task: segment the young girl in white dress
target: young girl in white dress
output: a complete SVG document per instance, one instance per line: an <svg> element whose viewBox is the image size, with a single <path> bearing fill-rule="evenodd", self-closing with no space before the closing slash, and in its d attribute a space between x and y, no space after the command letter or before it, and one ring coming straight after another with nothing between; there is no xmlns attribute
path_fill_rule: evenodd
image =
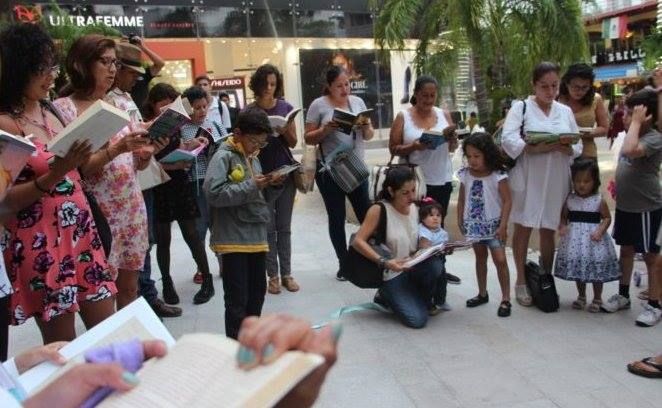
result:
<svg viewBox="0 0 662 408"><path fill-rule="evenodd" d="M594 159L582 158L575 160L571 167L573 186L573 192L569 194L562 210L559 232L561 238L555 264L554 275L559 278L576 282L579 297L571 304L574 309L584 309L586 305L586 283L592 283L594 293L593 300L588 307L589 312L595 313L600 311L603 283L620 279L620 270L613 242L607 230L611 222L611 215L606 202L598 191L600 184L598 164Z"/></svg>

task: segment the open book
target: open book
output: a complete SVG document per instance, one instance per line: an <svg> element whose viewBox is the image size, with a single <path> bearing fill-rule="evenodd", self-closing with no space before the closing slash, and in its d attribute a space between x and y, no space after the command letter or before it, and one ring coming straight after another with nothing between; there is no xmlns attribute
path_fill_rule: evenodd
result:
<svg viewBox="0 0 662 408"><path fill-rule="evenodd" d="M291 389L317 367L323 363L322 356L294 351L287 352L271 364L257 367L247 372L237 367L236 357L239 347L239 343L222 335L214 334L201 333L183 335L164 358L147 362L137 374L140 379L140 385L125 393L114 393L97 407L116 408L171 408L188 407L205 408L228 407L269 407L275 405Z"/></svg>
<svg viewBox="0 0 662 408"><path fill-rule="evenodd" d="M277 115L271 115L268 117L272 128L280 127L284 127L288 126L302 109L300 107L289 112L285 117Z"/></svg>
<svg viewBox="0 0 662 408"><path fill-rule="evenodd" d="M332 120L340 125L339 130L346 134L351 134L353 126L354 126L368 119L370 115L373 111L373 109L368 109L358 112L351 112L343 109L335 108L333 114Z"/></svg>
<svg viewBox="0 0 662 408"><path fill-rule="evenodd" d="M267 174L269 176L274 177L278 177L289 174L290 173L297 170L301 167L301 164L297 163L296 164L286 165L284 165L278 168Z"/></svg>
<svg viewBox="0 0 662 408"><path fill-rule="evenodd" d="M443 131L428 130L423 131L419 140L422 143L428 146L428 149L433 150L437 148L447 141L444 135Z"/></svg>
<svg viewBox="0 0 662 408"><path fill-rule="evenodd" d="M559 142L563 144L573 144L577 143L580 139L579 133L561 133L559 134L547 132L533 131L526 131L525 141L529 144L550 143L555 143Z"/></svg>
<svg viewBox="0 0 662 408"><path fill-rule="evenodd" d="M422 262L435 255L442 253L446 253L451 251L468 249L472 247L474 240L467 240L465 241L457 241L449 242L432 246L419 250L408 259L403 265L404 268L410 268Z"/></svg>
<svg viewBox="0 0 662 408"><path fill-rule="evenodd" d="M181 127L181 126L190 121L190 114L192 113L192 109L187 99L180 96L169 105L163 108L160 115L154 120L147 130L151 140L157 139L163 137L168 139L174 135Z"/></svg>
<svg viewBox="0 0 662 408"><path fill-rule="evenodd" d="M16 136L0 130L0 188L6 188L14 182L24 167L30 156L36 151L36 147L30 142L29 137Z"/></svg>
<svg viewBox="0 0 662 408"><path fill-rule="evenodd" d="M101 100L97 100L79 116L65 127L57 136L48 142L47 149L57 156L64 157L74 142L88 140L92 146L92 152L95 152L108 142L112 136L116 134L130 122L130 118L128 113L109 104Z"/></svg>
<svg viewBox="0 0 662 408"><path fill-rule="evenodd" d="M206 145L201 145L196 148L190 151L183 149L176 149L171 152L164 157L159 160L160 163L166 164L170 164L175 163L181 161L192 161L205 149Z"/></svg>
<svg viewBox="0 0 662 408"><path fill-rule="evenodd" d="M158 339L163 340L169 347L175 344L174 339L144 299L140 297L132 303L118 311L105 320L63 347L59 352L69 361L66 365L61 367L49 362L42 363L23 373L19 378L21 384L28 394L33 394L44 386L52 381L74 365L84 361L83 354L91 348L104 346L116 342L128 341L137 338L141 340Z"/></svg>

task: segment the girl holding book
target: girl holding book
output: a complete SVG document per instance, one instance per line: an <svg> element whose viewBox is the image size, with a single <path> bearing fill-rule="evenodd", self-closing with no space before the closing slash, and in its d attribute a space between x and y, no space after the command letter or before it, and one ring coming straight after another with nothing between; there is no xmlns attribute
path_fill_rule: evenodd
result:
<svg viewBox="0 0 662 408"><path fill-rule="evenodd" d="M136 172L146 167L151 157L145 130L133 130L139 126L136 122L133 122L112 137L107 145L91 156L90 161L81 167L87 190L93 195L109 225L112 237L112 242L108 261L118 286L117 307L121 308L134 300L138 295L138 275L144 264L145 253L148 248L148 234L146 209ZM68 123L80 116L97 101L105 98L110 88L114 86L119 64L114 40L98 35L86 35L78 39L72 44L66 59L66 70L71 82L70 90L71 94L58 99L54 103L62 113L64 120Z"/></svg>
<svg viewBox="0 0 662 408"><path fill-rule="evenodd" d="M33 135L32 141L36 147L36 154L32 155L2 202L1 217L5 227L0 240L0 245L13 291L10 302L11 323L18 326L34 316L45 343L76 338L74 313L80 312L85 325L89 329L113 313L116 287L105 257L89 204L86 198L78 168L84 167L94 158L87 143L75 143L63 158L55 157L46 150L46 144L63 129L58 112L46 101L58 71L56 47L50 37L38 24L17 24L7 28L0 35L2 67L0 79L0 129L20 137Z"/></svg>
<svg viewBox="0 0 662 408"><path fill-rule="evenodd" d="M506 317L511 315L509 272L505 251L507 236L507 225L512 204L510 191L501 153L490 135L483 133L475 133L464 139L462 149L468 165L458 171L460 186L457 209L459 230L469 239L477 241L473 246L475 256L476 270L479 292L477 296L466 301L466 306L472 308L487 303L489 299L487 288L487 258L489 249L495 266L502 294L501 302L497 312L498 317Z"/></svg>
<svg viewBox="0 0 662 408"><path fill-rule="evenodd" d="M508 173L513 202L510 221L514 223L513 240L513 254L517 271L517 276L515 285L516 299L521 305L528 306L532 304L531 294L526 285L524 272L529 241L532 229L537 228L540 234L540 247L542 267L551 273L555 246L554 235L559 223L562 206L570 190L570 165L572 158L581 155L582 144L568 145L560 143L543 143L532 145L525 142L523 133L530 131L540 131L558 134L565 133L579 133L572 109L556 101L560 82L558 65L548 62L542 62L535 67L532 78L533 95L522 101L514 102L505 120L502 136L502 148L510 158L517 159L515 167Z"/></svg>
<svg viewBox="0 0 662 408"><path fill-rule="evenodd" d="M268 278L268 292L272 294L281 293L280 285L290 292L295 292L299 290L299 286L292 276L291 271L291 230L292 214L296 190L293 172L285 180L281 185L269 187L264 190L265 198L270 207L272 216L268 228L269 251L267 255L266 265ZM283 99L283 76L276 67L270 64L266 64L259 67L251 77L249 85L256 98L252 106L262 109L269 115L276 115L284 117L294 109L292 105ZM267 146L260 150L259 157L263 172L267 174L281 166L294 164L294 160L290 149L295 147L297 143L296 127L294 121L290 121L285 127L274 127L275 133L269 137Z"/></svg>
<svg viewBox="0 0 662 408"><path fill-rule="evenodd" d="M369 118L354 127L351 135L344 133L340 130L339 123L333 120L334 109L338 108L346 111L359 112L366 110L365 102L359 97L350 94L351 89L348 75L341 67L333 65L326 72L323 95L312 102L307 112L305 123L305 140L307 144L320 146L315 179L323 199L329 220L329 234L340 266L347 253L347 243L345 231L345 220L346 216L345 203L347 196L360 223L363 221L368 208L370 204L367 179L350 193L345 193L332 178L328 171L322 171L322 161L335 151L343 150L349 147L363 160L364 156L364 142L370 140L374 135L374 130ZM335 277L341 281L346 280L341 276L340 269Z"/></svg>

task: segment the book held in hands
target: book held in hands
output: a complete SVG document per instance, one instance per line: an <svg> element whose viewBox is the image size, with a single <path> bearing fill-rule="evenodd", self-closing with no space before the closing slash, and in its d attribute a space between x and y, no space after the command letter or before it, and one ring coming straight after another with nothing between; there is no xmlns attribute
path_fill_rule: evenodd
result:
<svg viewBox="0 0 662 408"><path fill-rule="evenodd" d="M339 130L343 133L350 135L353 127L369 119L370 115L373 111L373 109L368 109L358 112L352 112L338 108L334 108L332 120L339 124Z"/></svg>
<svg viewBox="0 0 662 408"><path fill-rule="evenodd" d="M424 144L427 145L428 149L433 150L437 149L438 147L447 142L447 140L443 132L444 131L428 130L424 130L421 135L419 141Z"/></svg>
<svg viewBox="0 0 662 408"><path fill-rule="evenodd" d="M192 150L176 149L171 152L164 157L159 160L160 163L166 164L170 164L175 163L181 161L191 161L195 160L200 153L205 149L206 145L201 145L196 148Z"/></svg>
<svg viewBox="0 0 662 408"><path fill-rule="evenodd" d="M422 249L413 254L403 265L404 268L410 268L420 263L437 254L448 253L457 250L465 250L471 248L475 240L470 240L463 241L456 241L439 244Z"/></svg>
<svg viewBox="0 0 662 408"><path fill-rule="evenodd" d="M297 163L289 165L284 165L278 168L267 174L267 176L273 177L276 178L289 174L301 168L301 164L300 163Z"/></svg>
<svg viewBox="0 0 662 408"><path fill-rule="evenodd" d="M49 141L47 145L48 150L57 156L64 157L76 141L87 141L91 144L92 152L96 152L124 127L129 124L130 120L128 113L109 104L102 100L97 100L79 116L65 127L57 136Z"/></svg>
<svg viewBox="0 0 662 408"><path fill-rule="evenodd" d="M35 153L36 148L32 142L30 142L29 137L16 136L0 130L0 188L5 189L14 182L27 162L30 156Z"/></svg>
<svg viewBox="0 0 662 408"><path fill-rule="evenodd" d="M289 112L286 116L272 115L268 116L271 127L274 129L274 133L276 128L283 128L289 125L296 117L302 110L300 107Z"/></svg>
<svg viewBox="0 0 662 408"><path fill-rule="evenodd" d="M525 140L527 143L533 145L541 143L549 143L576 144L580 139L580 133L556 133L536 131L527 131L526 133Z"/></svg>
<svg viewBox="0 0 662 408"><path fill-rule="evenodd" d="M183 98L179 97L169 105L163 108L160 115L152 121L151 125L147 129L149 137L152 140L163 138L169 139L178 132L181 127L186 123L190 121L190 115L192 112L192 108L186 98Z"/></svg>

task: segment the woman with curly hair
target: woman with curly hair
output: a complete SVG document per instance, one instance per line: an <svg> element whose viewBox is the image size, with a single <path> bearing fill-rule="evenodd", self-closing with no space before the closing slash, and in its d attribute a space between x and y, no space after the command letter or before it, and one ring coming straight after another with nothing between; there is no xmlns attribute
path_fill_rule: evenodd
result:
<svg viewBox="0 0 662 408"><path fill-rule="evenodd" d="M291 228L292 214L296 189L292 172L281 185L271 186L264 190L265 198L270 207L271 218L268 228L269 251L267 255L266 264L267 274L269 278L268 287L268 292L272 294L281 293L280 284L291 293L299 290L299 286L291 275ZM269 115L285 116L295 108L283 99L283 80L282 75L276 67L270 64L266 64L259 67L251 77L249 85L255 96L255 101L251 106L257 107L265 111ZM293 164L294 160L290 149L296 146L297 142L296 127L293 121L282 127L274 127L275 137L268 138L268 145L260 149L259 158L264 173L267 174L281 166Z"/></svg>
<svg viewBox="0 0 662 408"><path fill-rule="evenodd" d="M137 180L136 170L144 169L148 165L151 154L145 150L149 139L142 137L147 132L143 130L132 131L131 126L127 126L111 138L109 143L93 155L81 169L88 190L92 193L109 225L112 237L112 242L108 262L118 287L117 304L118 309L123 307L135 299L138 293L138 275L143 266L148 243L147 219L146 210L140 187ZM103 99L114 84L119 64L116 53L116 45L113 40L99 35L86 35L76 40L72 45L66 58L66 70L71 82L71 95L57 99L54 103L61 111L66 122L71 122L83 113L97 101Z"/></svg>
<svg viewBox="0 0 662 408"><path fill-rule="evenodd" d="M83 321L88 329L114 313L113 298L116 288L108 267L91 211L82 189L81 178L77 168L87 165L91 157L89 143L74 144L64 158L55 157L46 150L46 143L60 132L64 126L57 111L46 101L58 71L56 49L51 39L39 25L21 24L8 27L0 36L0 50L2 57L2 74L0 78L0 129L19 136L33 135L32 141L37 149L17 178L15 186L9 190L3 204L14 213L6 222L0 243L14 293L11 297L11 324L20 324L34 316L45 344L61 340L71 340L76 337L74 313L80 311Z"/></svg>
<svg viewBox="0 0 662 408"><path fill-rule="evenodd" d="M578 63L570 66L562 78L559 93L558 101L570 107L581 132L583 145L582 157L597 159L597 147L594 138L607 136L609 128L609 118L607 110L600 95L596 93L593 84L595 77L593 70L590 66L584 63Z"/></svg>
<svg viewBox="0 0 662 408"><path fill-rule="evenodd" d="M463 140L463 153L467 160L467 166L458 171L460 186L457 209L459 230L468 238L476 241L473 246L479 292L477 296L466 301L466 306L471 308L487 303L489 299L487 291L487 258L489 249L496 268L502 294L502 298L497 314L501 317L508 317L511 311L509 280L509 271L505 251L507 236L507 226L512 204L510 190L501 152L488 133L474 133Z"/></svg>

